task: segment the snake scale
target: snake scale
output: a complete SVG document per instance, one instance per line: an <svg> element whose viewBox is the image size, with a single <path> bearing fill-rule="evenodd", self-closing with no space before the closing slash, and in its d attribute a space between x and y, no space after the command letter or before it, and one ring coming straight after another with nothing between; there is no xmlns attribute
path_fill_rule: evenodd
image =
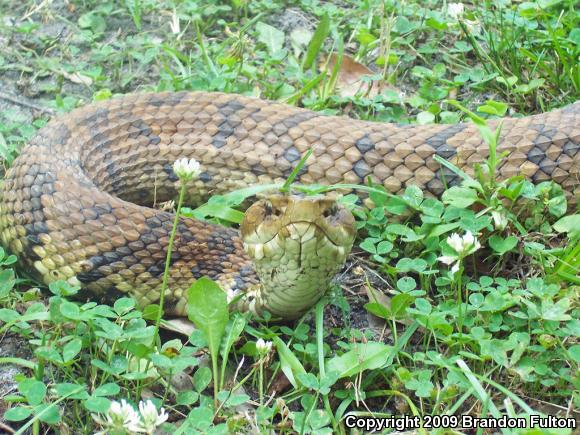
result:
<svg viewBox="0 0 580 435"><path fill-rule="evenodd" d="M369 176L392 193L414 184L437 196L458 178L432 159L437 154L471 173L474 164L483 162L488 152L475 126L468 123L453 125L397 125L330 116L261 99L217 93L138 93L83 107L49 122L26 146L7 173L0 194L0 242L47 283L60 278L84 287L94 298L110 299L129 293L143 306L158 300L173 214L150 206L175 197L179 182L171 167L176 158L195 158L203 165L199 177L189 185L186 201L191 204L203 202L208 196L256 184L284 181L306 150L313 148L313 155L297 179L303 183L363 183ZM180 219L172 258L166 308L168 315L186 314L186 290L194 280L204 275L218 281L228 292L242 291L252 296L253 309L265 308L282 317L293 318L307 310L323 293L327 282L342 264L354 238L352 217L344 209L325 199L302 200L290 197L279 197L249 209L242 230L249 238L242 241L237 230L185 218ZM573 200L579 194L580 158L580 102L557 111L516 119L505 119L498 151L507 153L498 172L504 177L521 174L535 181L553 180L559 183ZM273 256L278 263L270 272L268 256ZM299 274L308 267L315 273L304 278ZM256 265L243 248L259 260Z"/></svg>

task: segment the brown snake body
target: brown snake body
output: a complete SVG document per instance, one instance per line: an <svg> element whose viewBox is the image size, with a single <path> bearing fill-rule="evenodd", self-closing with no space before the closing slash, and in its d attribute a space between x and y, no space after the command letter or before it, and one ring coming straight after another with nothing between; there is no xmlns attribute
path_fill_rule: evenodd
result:
<svg viewBox="0 0 580 435"><path fill-rule="evenodd" d="M203 172L189 188L187 202L198 203L214 193L222 193L250 185L284 181L305 151L313 147L314 153L298 180L303 183L363 183L368 176L394 193L413 183L438 196L443 190L443 176L450 185L458 180L432 159L438 154L470 173L474 164L483 162L488 152L473 124L402 126L336 117L253 98L204 92L135 94L80 108L49 123L31 140L8 171L0 195L0 242L47 282L59 279L82 285L94 294L109 297L130 293L143 305L157 301L173 214L149 207L155 203L174 198L178 181L171 168L175 159L186 157L200 160ZM505 120L498 151L508 153L498 172L504 177L521 174L535 181L554 180L572 197L578 197L580 165L580 102L559 110L525 118ZM185 292L192 281L206 274L227 288L246 291L259 284L253 264L245 253L237 231L185 218L180 221L171 268L167 312L179 315L185 314Z"/></svg>

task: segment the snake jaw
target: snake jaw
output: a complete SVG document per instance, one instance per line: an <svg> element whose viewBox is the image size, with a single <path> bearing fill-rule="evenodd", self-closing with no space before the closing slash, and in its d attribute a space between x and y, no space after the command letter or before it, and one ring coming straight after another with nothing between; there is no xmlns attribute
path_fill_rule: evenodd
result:
<svg viewBox="0 0 580 435"><path fill-rule="evenodd" d="M354 241L355 233L354 219L351 213L328 198L273 195L254 204L247 211L241 226L241 234L245 250L252 259L262 286L252 296L252 307L256 311L264 309L277 316L287 319L297 318L314 305L327 289L331 280L344 263Z"/></svg>

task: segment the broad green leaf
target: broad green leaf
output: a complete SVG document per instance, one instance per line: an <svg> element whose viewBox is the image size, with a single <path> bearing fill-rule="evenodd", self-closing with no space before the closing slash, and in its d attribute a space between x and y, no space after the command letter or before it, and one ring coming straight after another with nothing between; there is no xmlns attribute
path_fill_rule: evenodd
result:
<svg viewBox="0 0 580 435"><path fill-rule="evenodd" d="M86 29L90 29L94 33L102 33L106 30L107 24L106 20L95 12L89 12L80 16L78 20L78 24L80 28Z"/></svg>
<svg viewBox="0 0 580 435"><path fill-rule="evenodd" d="M370 313L380 318L387 319L391 316L391 312L389 308L382 304L377 302L369 302L364 305L364 308Z"/></svg>
<svg viewBox="0 0 580 435"><path fill-rule="evenodd" d="M251 398L246 394L242 393L238 390L233 393L230 391L220 391L218 394L218 400L223 403L224 407L235 407L247 402Z"/></svg>
<svg viewBox="0 0 580 435"><path fill-rule="evenodd" d="M401 240L405 242L411 242L421 240L425 236L416 234L412 229L405 225L399 224L390 224L385 228L385 232L391 234L395 234L401 236Z"/></svg>
<svg viewBox="0 0 580 435"><path fill-rule="evenodd" d="M478 199L477 192L469 188L454 186L443 192L442 199L444 203L460 208L465 208L470 206Z"/></svg>
<svg viewBox="0 0 580 435"><path fill-rule="evenodd" d="M417 116L417 123L421 125L430 124L434 123L435 119L435 115L433 113L426 111L421 111Z"/></svg>
<svg viewBox="0 0 580 435"><path fill-rule="evenodd" d="M271 55L276 53L282 49L284 42L285 37L284 32L274 27L262 22L258 22L256 25L256 29L258 33L258 40L266 45L268 50Z"/></svg>
<svg viewBox="0 0 580 435"><path fill-rule="evenodd" d="M375 254L377 253L377 247L376 245L378 241L379 243L380 238L367 238L362 242L361 242L359 246L364 250L370 253ZM14 312L16 317L17 315L18 317L18 312Z"/></svg>
<svg viewBox="0 0 580 435"><path fill-rule="evenodd" d="M580 363L580 345L572 345L568 350L568 352L571 357L575 362Z"/></svg>
<svg viewBox="0 0 580 435"><path fill-rule="evenodd" d="M86 409L92 412L104 413L108 411L111 405L111 401L104 397L98 397L92 396L82 403Z"/></svg>
<svg viewBox="0 0 580 435"><path fill-rule="evenodd" d="M176 403L179 405L190 405L194 403L198 400L199 396L198 392L192 391L183 391L178 393L176 399Z"/></svg>
<svg viewBox="0 0 580 435"><path fill-rule="evenodd" d="M414 278L412 277L401 277L397 282L397 289L403 293L407 293L415 289L416 287L416 282Z"/></svg>
<svg viewBox="0 0 580 435"><path fill-rule="evenodd" d="M550 300L543 300L541 308L541 317L545 320L560 321L564 321L569 320L573 317L566 313L570 308L570 298L563 298L555 303Z"/></svg>
<svg viewBox="0 0 580 435"><path fill-rule="evenodd" d="M326 362L326 369L328 372L333 371L338 372L338 378L354 376L366 370L372 370L383 366L388 361L392 347L379 342L355 343L355 348L347 352L340 356L333 357Z"/></svg>
<svg viewBox="0 0 580 435"><path fill-rule="evenodd" d="M206 277L202 277L195 282L188 290L188 316L198 329L202 331L207 342L211 357L217 360L219 354L220 344L229 320L229 315L226 294L217 283Z"/></svg>
<svg viewBox="0 0 580 435"><path fill-rule="evenodd" d="M518 241L517 237L512 235L505 238L497 235L494 235L489 238L488 242L490 247L496 252L502 255L510 251L517 245Z"/></svg>
<svg viewBox="0 0 580 435"><path fill-rule="evenodd" d="M193 381L194 387L198 393L201 393L207 388L211 381L212 375L210 367L200 367L195 373L193 377Z"/></svg>
<svg viewBox="0 0 580 435"><path fill-rule="evenodd" d="M574 214L563 217L553 224L553 228L560 233L567 233L570 239L580 239L580 214Z"/></svg>
<svg viewBox="0 0 580 435"><path fill-rule="evenodd" d="M509 340L513 348L512 353L510 359L510 366L513 367L521 358L525 352L528 348L530 343L530 337L528 333L522 332L514 332L510 335Z"/></svg>
<svg viewBox="0 0 580 435"><path fill-rule="evenodd" d="M60 307L60 311L62 315L70 319L76 320L79 319L80 315L80 310L77 304L64 300L61 304Z"/></svg>
<svg viewBox="0 0 580 435"><path fill-rule="evenodd" d="M37 416L39 420L45 423L53 425L59 422L60 418L59 407L54 404L41 404L34 407L34 412L35 416Z"/></svg>
<svg viewBox="0 0 580 435"><path fill-rule="evenodd" d="M411 185L406 188L403 197L406 201L408 203L416 208L420 206L422 202L424 197L423 192L419 187L415 185Z"/></svg>
<svg viewBox="0 0 580 435"><path fill-rule="evenodd" d="M398 318L405 314L406 309L413 303L414 299L413 297L407 294L401 293L403 294L398 294L394 296L391 300L391 309L393 316Z"/></svg>
<svg viewBox="0 0 580 435"><path fill-rule="evenodd" d="M100 386L94 390L93 395L94 396L102 397L103 396L110 396L114 395L119 394L120 390L120 386L115 383L107 383Z"/></svg>
<svg viewBox="0 0 580 435"><path fill-rule="evenodd" d="M119 315L122 315L132 310L135 306L135 300L131 298L123 297L124 298L117 299L114 304L114 308L115 312Z"/></svg>
<svg viewBox="0 0 580 435"><path fill-rule="evenodd" d="M21 314L16 311L11 309L4 308L0 308L0 321L7 323L12 322L20 318Z"/></svg>
<svg viewBox="0 0 580 435"><path fill-rule="evenodd" d="M12 421L21 421L27 418L31 415L32 409L21 406L17 406L6 411L3 416L5 420Z"/></svg>
<svg viewBox="0 0 580 435"><path fill-rule="evenodd" d="M416 258L412 259L406 257L399 260L396 265L396 269L401 273L412 271L420 273L424 271L427 267L427 262L420 258Z"/></svg>
<svg viewBox="0 0 580 435"><path fill-rule="evenodd" d="M419 397L423 397L425 398L430 397L431 393L433 390L434 386L430 379L432 375L432 370L420 370L417 372L413 373L413 378L404 383L407 389L414 390L416 395Z"/></svg>
<svg viewBox="0 0 580 435"><path fill-rule="evenodd" d="M64 345L62 354L63 362L67 362L75 358L80 351L82 347L82 340L79 338L75 338L69 342Z"/></svg>
<svg viewBox="0 0 580 435"><path fill-rule="evenodd" d="M310 373L299 373L298 372L297 377L301 384L307 388L315 390L319 388L319 383L317 378L314 374Z"/></svg>
<svg viewBox="0 0 580 435"><path fill-rule="evenodd" d="M502 77L496 77L496 81L507 86L511 87L517 83L518 79L518 78L514 76L511 76L506 79L505 79Z"/></svg>
<svg viewBox="0 0 580 435"><path fill-rule="evenodd" d="M488 100L484 105L478 107L477 110L480 112L494 115L499 116L504 116L508 108L508 104L501 102L497 102L492 100Z"/></svg>
<svg viewBox="0 0 580 435"><path fill-rule="evenodd" d="M29 404L35 406L41 403L44 399L46 397L47 389L46 385L42 382L37 380L31 379L27 379L19 383L19 391L26 396L27 400Z"/></svg>
<svg viewBox="0 0 580 435"><path fill-rule="evenodd" d="M394 30L400 34L407 33L417 29L418 26L417 22L412 22L408 20L405 16L401 15L399 15L396 20L395 23Z"/></svg>
<svg viewBox="0 0 580 435"><path fill-rule="evenodd" d="M68 383L59 383L54 386L56 392L59 397L65 397L71 399L84 400L88 398L89 396L86 390L86 386L82 384Z"/></svg>
<svg viewBox="0 0 580 435"><path fill-rule="evenodd" d="M16 279L15 278L13 269L0 270L0 300L8 296L10 292L13 288L16 283Z"/></svg>
<svg viewBox="0 0 580 435"><path fill-rule="evenodd" d="M312 38L313 33L309 30L303 27L299 27L291 31L290 36L290 42L294 51L295 55L299 55L308 44Z"/></svg>
<svg viewBox="0 0 580 435"><path fill-rule="evenodd" d="M238 313L233 316L228 323L226 329L225 334L222 340L221 347L221 356L224 361L227 361L230 350L232 346L236 341L242 332L246 324L246 318Z"/></svg>
<svg viewBox="0 0 580 435"><path fill-rule="evenodd" d="M432 305L431 304L427 299L423 298L418 298L413 302L415 302L415 306L418 311L424 314L428 314L431 313L432 309Z"/></svg>
<svg viewBox="0 0 580 435"><path fill-rule="evenodd" d="M299 384L297 381L298 374L302 373L306 374L306 371L301 363L291 350L288 347L279 337L275 336L272 340L277 349L280 360L281 369L287 378L294 387L298 388Z"/></svg>

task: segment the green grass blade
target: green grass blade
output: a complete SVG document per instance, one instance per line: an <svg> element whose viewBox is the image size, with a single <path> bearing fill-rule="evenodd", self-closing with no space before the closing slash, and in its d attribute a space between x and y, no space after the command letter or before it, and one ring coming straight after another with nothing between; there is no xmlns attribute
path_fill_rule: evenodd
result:
<svg viewBox="0 0 580 435"><path fill-rule="evenodd" d="M304 70L308 70L312 66L320 51L323 43L329 34L330 30L330 20L329 15L325 14L320 21L309 43L306 54L303 61L302 68Z"/></svg>

